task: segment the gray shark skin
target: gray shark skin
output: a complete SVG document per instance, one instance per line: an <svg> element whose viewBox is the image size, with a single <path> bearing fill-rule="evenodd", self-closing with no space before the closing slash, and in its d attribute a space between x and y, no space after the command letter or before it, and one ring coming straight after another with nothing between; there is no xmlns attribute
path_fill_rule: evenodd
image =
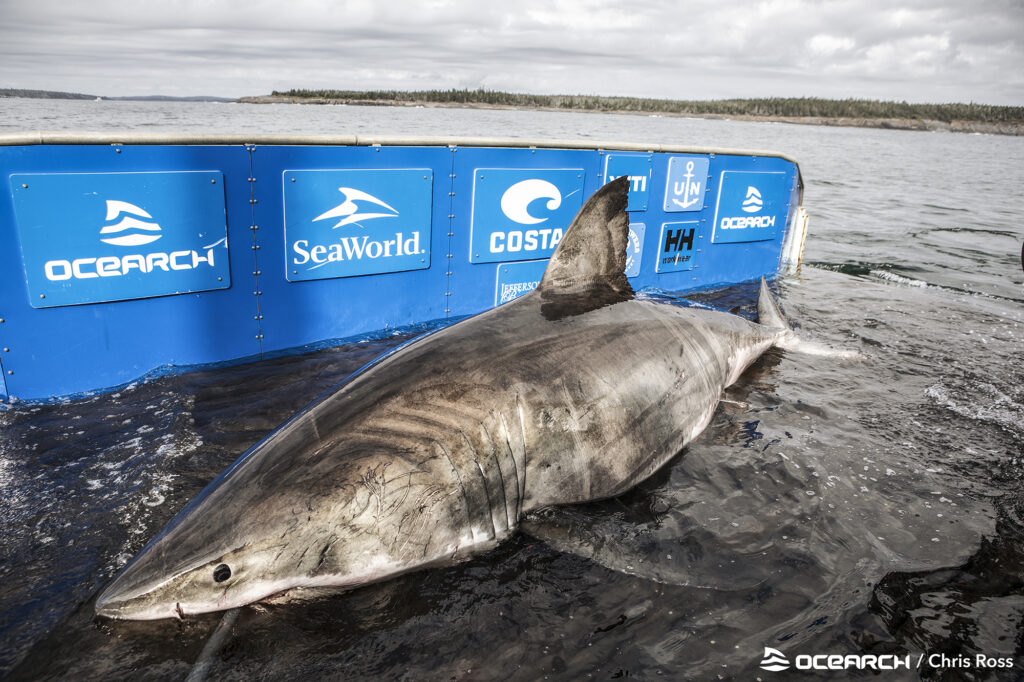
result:
<svg viewBox="0 0 1024 682"><path fill-rule="evenodd" d="M729 314L636 299L625 276L627 178L620 178L597 191L576 215L536 291L401 347L337 386L258 443L204 490L111 583L95 602L98 615L121 619L157 619L226 609L309 589L354 587L425 567L452 564L491 547L516 531L519 520L534 509L616 496L654 473L707 426L724 389L766 350L791 333L762 283L760 316L775 326L759 325Z"/></svg>

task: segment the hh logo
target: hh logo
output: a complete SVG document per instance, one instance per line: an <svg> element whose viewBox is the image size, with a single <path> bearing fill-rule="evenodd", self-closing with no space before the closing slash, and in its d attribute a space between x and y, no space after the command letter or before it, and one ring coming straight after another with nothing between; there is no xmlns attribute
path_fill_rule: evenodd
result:
<svg viewBox="0 0 1024 682"><path fill-rule="evenodd" d="M783 653L773 648L765 647L763 660L761 662L760 667L766 671L777 672L787 670L790 666L789 660Z"/></svg>
<svg viewBox="0 0 1024 682"><path fill-rule="evenodd" d="M657 272L672 272L692 269L694 265L693 261L697 251L695 242L698 237L698 229L699 223L695 221L664 223L661 230L659 259L656 268Z"/></svg>

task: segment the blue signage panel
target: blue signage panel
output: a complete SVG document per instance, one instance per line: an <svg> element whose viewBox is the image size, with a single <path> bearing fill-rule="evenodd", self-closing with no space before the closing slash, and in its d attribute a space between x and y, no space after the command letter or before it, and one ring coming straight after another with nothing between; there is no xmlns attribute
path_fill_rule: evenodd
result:
<svg viewBox="0 0 1024 682"><path fill-rule="evenodd" d="M532 291L538 286L550 259L502 263L497 266L495 301L496 306L510 301Z"/></svg>
<svg viewBox="0 0 1024 682"><path fill-rule="evenodd" d="M479 168L474 173L470 244L470 262L476 263L549 258L583 203L584 169L509 169Z"/></svg>
<svg viewBox="0 0 1024 682"><path fill-rule="evenodd" d="M709 159L705 157L688 157L670 157L668 165L668 171L664 207L664 212L675 212L698 211L703 209L708 177Z"/></svg>
<svg viewBox="0 0 1024 682"><path fill-rule="evenodd" d="M31 306L41 308L126 300L228 288L230 284L223 175L220 171L184 171L178 172L11 174L10 179L17 227Z"/></svg>
<svg viewBox="0 0 1024 682"><path fill-rule="evenodd" d="M660 273L669 272L687 271L692 269L698 252L697 242L700 225L699 221L686 221L663 223L659 240L659 258L656 264L656 271Z"/></svg>
<svg viewBox="0 0 1024 682"><path fill-rule="evenodd" d="M625 274L627 278L637 277L640 273L641 263L645 233L645 224L641 223L630 223L626 252L626 261Z"/></svg>
<svg viewBox="0 0 1024 682"><path fill-rule="evenodd" d="M774 239L786 225L789 193L786 183L786 172L777 172L722 171L714 222L712 241L718 243L750 242Z"/></svg>
<svg viewBox="0 0 1024 682"><path fill-rule="evenodd" d="M425 269L430 267L430 246L433 173L431 169L403 169L289 170L283 171L286 258L286 278L291 282Z"/></svg>
<svg viewBox="0 0 1024 682"><path fill-rule="evenodd" d="M605 174L605 184L625 175L629 175L630 185L628 197L627 211L647 211L652 157L649 153L644 155L610 154L606 157Z"/></svg>

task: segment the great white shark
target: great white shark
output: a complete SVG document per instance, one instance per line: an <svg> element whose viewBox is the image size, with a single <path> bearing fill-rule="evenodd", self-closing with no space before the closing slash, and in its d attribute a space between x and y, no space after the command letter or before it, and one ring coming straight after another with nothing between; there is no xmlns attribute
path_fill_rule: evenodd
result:
<svg viewBox="0 0 1024 682"><path fill-rule="evenodd" d="M599 188L574 218L534 292L405 345L347 379L256 444L200 493L120 573L96 600L96 614L119 619L156 619L229 609L262 600L324 588L351 588L430 566L450 565L491 547L516 532L520 520L535 509L617 496L654 473L706 428L725 389L764 351L793 337L762 279L758 324L721 311L682 307L636 297L624 273L628 231L626 177Z"/></svg>

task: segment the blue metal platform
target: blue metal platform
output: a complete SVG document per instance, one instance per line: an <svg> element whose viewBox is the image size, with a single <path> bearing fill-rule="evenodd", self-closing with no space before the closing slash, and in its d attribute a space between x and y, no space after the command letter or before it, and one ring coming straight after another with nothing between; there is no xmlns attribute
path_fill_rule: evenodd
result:
<svg viewBox="0 0 1024 682"><path fill-rule="evenodd" d="M680 292L776 275L780 268L799 259L807 219L800 205L802 186L798 165L780 154L616 144L582 147L579 142L526 142L510 140L359 140L355 138L66 136L0 135L0 170L8 185L0 195L0 399L45 399L125 384L159 367L201 365L262 356L383 329L467 316L531 291L577 209L602 184L621 175L630 176L630 244L627 273L634 288Z"/></svg>

